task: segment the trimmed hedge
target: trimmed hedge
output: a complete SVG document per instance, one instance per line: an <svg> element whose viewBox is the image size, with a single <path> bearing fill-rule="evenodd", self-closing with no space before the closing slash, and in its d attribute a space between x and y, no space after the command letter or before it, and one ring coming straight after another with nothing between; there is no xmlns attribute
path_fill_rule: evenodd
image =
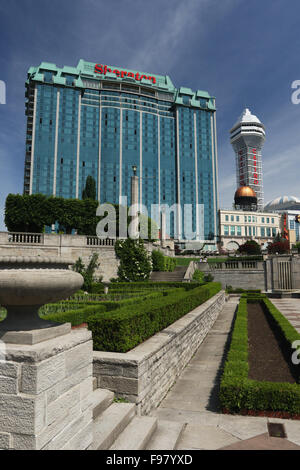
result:
<svg viewBox="0 0 300 470"><path fill-rule="evenodd" d="M88 326L93 335L94 349L97 350L119 352L126 352L133 348L145 340L174 322L210 298L221 290L221 283L211 283L204 286L197 287L190 291L176 291L162 298L148 299L137 305L124 307L109 313L98 313L88 318Z"/></svg>
<svg viewBox="0 0 300 470"><path fill-rule="evenodd" d="M151 255L152 257L152 267L153 271L158 271L162 272L169 271L174 271L175 268L177 263L176 264L176 259L172 257L165 256L158 250L153 250Z"/></svg>
<svg viewBox="0 0 300 470"><path fill-rule="evenodd" d="M300 340L300 336L295 329L281 313L276 308L264 294L251 294L247 296L244 294L240 300L233 331L231 343L224 369L223 375L221 380L219 397L222 408L233 413L243 410L268 411L274 411L287 412L292 415L296 415L300 413L300 388L299 384L284 383L252 380L248 378L249 367L248 362L248 340L247 317L247 302L262 302L266 307L281 329L283 334L290 345L296 340Z"/></svg>
<svg viewBox="0 0 300 470"><path fill-rule="evenodd" d="M51 304L51 307L59 309L64 308L64 311L56 311L52 313L44 315L40 315L43 319L60 323L71 322L72 326L76 326L86 322L89 316L91 315L110 311L134 304L137 305L147 299L152 299L161 297L166 293L162 292L153 292L137 297L133 297L129 299L125 299L118 302L109 301L97 302L79 302L75 304L78 308L74 307L74 303L71 301L67 301L63 303ZM65 304L69 307L67 309L64 304Z"/></svg>
<svg viewBox="0 0 300 470"><path fill-rule="evenodd" d="M200 285L196 283L192 283L172 282L115 282L110 284L109 289L109 293L113 294L114 293L132 292L136 291L143 290L147 291L148 289L153 291L169 289L170 288L183 288L186 290L190 290ZM91 289L91 293L98 294L103 292L103 286L98 283L93 284Z"/></svg>

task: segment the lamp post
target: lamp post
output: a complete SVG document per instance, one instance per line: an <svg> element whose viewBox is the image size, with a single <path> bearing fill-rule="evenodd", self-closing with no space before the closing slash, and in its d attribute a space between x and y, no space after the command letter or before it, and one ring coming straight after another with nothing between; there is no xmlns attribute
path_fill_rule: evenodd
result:
<svg viewBox="0 0 300 470"><path fill-rule="evenodd" d="M137 166L133 164L132 168L133 172L133 176L131 178L131 206L135 206L135 211L137 208L139 196L139 179L137 175L136 174L137 170ZM138 215L136 212L132 217L129 236L134 239L138 239Z"/></svg>

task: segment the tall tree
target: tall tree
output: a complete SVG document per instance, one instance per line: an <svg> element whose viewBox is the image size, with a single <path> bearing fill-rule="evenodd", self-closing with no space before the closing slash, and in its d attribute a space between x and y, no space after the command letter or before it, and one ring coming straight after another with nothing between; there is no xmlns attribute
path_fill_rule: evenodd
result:
<svg viewBox="0 0 300 470"><path fill-rule="evenodd" d="M96 184L95 180L91 175L87 176L85 187L82 193L82 199L89 199L96 200Z"/></svg>

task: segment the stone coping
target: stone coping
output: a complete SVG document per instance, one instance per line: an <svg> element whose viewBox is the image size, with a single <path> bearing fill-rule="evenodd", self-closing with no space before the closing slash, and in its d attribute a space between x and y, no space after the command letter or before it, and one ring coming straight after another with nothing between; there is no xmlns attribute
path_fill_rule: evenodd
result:
<svg viewBox="0 0 300 470"><path fill-rule="evenodd" d="M163 330L159 332L131 350L125 353L98 351L93 351L94 362L109 362L121 365L123 363L131 364L137 366L148 359L173 340L174 337L193 327L193 324L196 318L199 318L205 314L208 308L214 304L225 295L225 291L223 290L185 315ZM142 370L138 371L142 374Z"/></svg>
<svg viewBox="0 0 300 470"><path fill-rule="evenodd" d="M5 343L5 349L0 351L5 357L6 361L24 362L33 363L40 362L44 360L55 356L58 354L71 349L75 346L86 342L87 341L92 339L92 333L87 328L73 329L67 334L57 337L32 345L21 345L9 343Z"/></svg>
<svg viewBox="0 0 300 470"><path fill-rule="evenodd" d="M49 265L53 265L68 266L74 264L74 261L70 258L65 259L58 256L44 257L46 256L0 256L0 269L4 264L4 266L9 265L16 266L17 268L21 268L25 265Z"/></svg>

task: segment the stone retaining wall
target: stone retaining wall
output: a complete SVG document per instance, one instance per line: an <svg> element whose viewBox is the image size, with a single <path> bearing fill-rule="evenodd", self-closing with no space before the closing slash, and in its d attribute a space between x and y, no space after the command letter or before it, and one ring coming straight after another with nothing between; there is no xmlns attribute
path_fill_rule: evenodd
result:
<svg viewBox="0 0 300 470"><path fill-rule="evenodd" d="M129 401L137 404L138 414L147 414L154 408L158 406L182 371L197 350L217 318L225 302L225 293L222 291L168 327L127 353L119 353L94 351L93 364L93 375L97 377L98 387L113 390L118 397L124 397Z"/></svg>

